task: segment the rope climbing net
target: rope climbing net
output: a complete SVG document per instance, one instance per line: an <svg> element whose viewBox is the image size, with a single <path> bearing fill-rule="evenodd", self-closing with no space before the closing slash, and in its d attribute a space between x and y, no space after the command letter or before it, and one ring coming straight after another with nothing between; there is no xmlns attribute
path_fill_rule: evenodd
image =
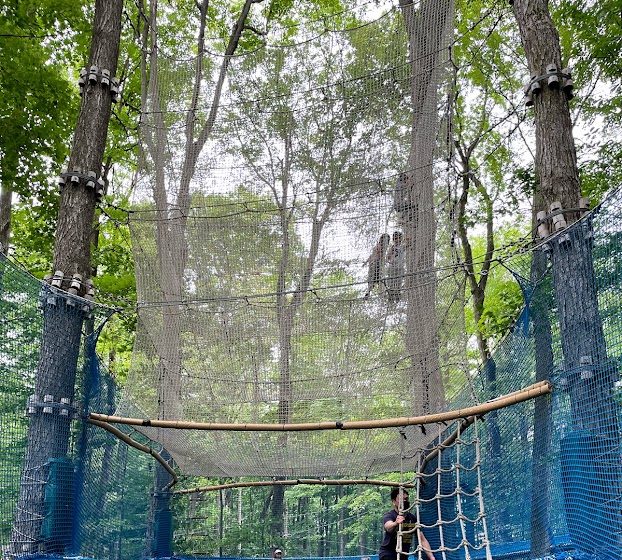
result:
<svg viewBox="0 0 622 560"><path fill-rule="evenodd" d="M410 539L422 530L438 532L439 548L431 548L432 552L443 560L447 560L448 554L462 550L466 560L470 560L472 551L484 550L486 560L492 560L484 503L482 480L482 463L481 444L477 416L458 423L454 433L448 439L442 439L447 427L443 424L437 425L438 437L432 448L419 455L416 477L412 482L416 490L413 505L405 509L401 508L399 513L414 510L416 522L398 526L397 553L402 553L404 536ZM417 538L417 547L413 551L419 560L426 559L426 550ZM436 513L436 519L429 521L423 518L423 508ZM472 436L465 436L465 430L471 424Z"/></svg>

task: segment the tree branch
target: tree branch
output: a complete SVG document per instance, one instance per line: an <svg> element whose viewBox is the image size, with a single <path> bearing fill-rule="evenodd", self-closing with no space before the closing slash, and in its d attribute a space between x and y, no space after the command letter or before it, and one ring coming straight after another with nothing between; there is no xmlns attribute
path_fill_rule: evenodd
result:
<svg viewBox="0 0 622 560"><path fill-rule="evenodd" d="M253 32L259 36L265 36L267 35L267 31L263 31L259 30L253 26L248 24L245 24L243 30L248 30Z"/></svg>

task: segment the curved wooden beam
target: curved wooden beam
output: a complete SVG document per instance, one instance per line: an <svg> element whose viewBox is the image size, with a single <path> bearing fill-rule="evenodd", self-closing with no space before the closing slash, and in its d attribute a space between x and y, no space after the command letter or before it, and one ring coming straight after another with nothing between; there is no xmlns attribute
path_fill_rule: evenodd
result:
<svg viewBox="0 0 622 560"><path fill-rule="evenodd" d="M160 463L167 471L172 476L172 481L162 490L166 490L175 484L178 480L177 474L161 455L147 446L137 442L117 428L105 422L90 418L86 421L91 424L99 427L111 433L128 445L134 448L150 455Z"/></svg>
<svg viewBox="0 0 622 560"><path fill-rule="evenodd" d="M332 430L353 430L387 428L429 424L450 421L473 416L480 416L488 412L500 409L544 395L552 392L552 384L547 381L541 381L523 389L475 406L439 413L422 416L392 418L377 420L345 421L328 421L304 423L277 424L231 423L211 423L175 420L164 420L133 418L129 418L93 413L89 413L89 419L102 422L161 428L218 431L273 431L278 432Z"/></svg>
<svg viewBox="0 0 622 560"><path fill-rule="evenodd" d="M314 485L366 485L396 487L414 488L416 484L410 483L403 483L391 481L364 479L296 479L290 480L255 481L231 483L177 490L171 493L177 495L184 494L199 493L225 489L252 487L279 486Z"/></svg>

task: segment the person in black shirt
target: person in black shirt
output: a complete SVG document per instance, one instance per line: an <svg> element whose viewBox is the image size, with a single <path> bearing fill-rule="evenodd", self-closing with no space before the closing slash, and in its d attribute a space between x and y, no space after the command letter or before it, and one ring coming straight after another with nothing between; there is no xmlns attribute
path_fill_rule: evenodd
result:
<svg viewBox="0 0 622 560"><path fill-rule="evenodd" d="M393 508L384 514L383 519L384 534L382 543L379 550L379 560L398 560L396 551L397 543L397 534L399 525L402 524L402 530L412 530L416 525L416 517L408 511L399 515L400 504L400 500L403 499L403 510L409 509L408 493L404 490L401 497L399 488L393 488L390 495L393 506ZM435 560L435 557L431 550L430 544L421 530L417 530L410 533L403 534L402 539L402 551L400 560L407 560L410 549L415 550L419 542L422 548L424 557L428 560Z"/></svg>
<svg viewBox="0 0 622 560"><path fill-rule="evenodd" d="M371 254L362 266L368 265L368 278L367 276L368 287L364 297L368 298L375 286L380 286L382 275L382 271L385 258L391 239L390 234L382 234L378 242L374 247Z"/></svg>

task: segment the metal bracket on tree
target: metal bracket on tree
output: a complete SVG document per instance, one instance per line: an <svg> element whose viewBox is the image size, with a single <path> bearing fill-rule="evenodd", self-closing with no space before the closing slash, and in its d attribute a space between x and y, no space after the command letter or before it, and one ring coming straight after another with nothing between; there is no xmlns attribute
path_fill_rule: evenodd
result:
<svg viewBox="0 0 622 560"><path fill-rule="evenodd" d="M71 399L66 397L61 397L57 401L53 395L45 394L41 402L36 395L32 394L28 398L26 409L27 415L33 415L38 413L49 414L53 414L56 409L59 416L63 416L72 419L76 419L79 414L77 403L71 401Z"/></svg>
<svg viewBox="0 0 622 560"><path fill-rule="evenodd" d="M589 211L589 199L585 198L580 198L578 208L573 208L563 209L560 202L556 201L551 204L549 213L542 211L538 212L536 216L537 219L536 224L539 239L545 240L553 236L557 235L557 242L561 245L569 242L571 237L566 233L560 233L576 220L572 219L578 215L579 219ZM548 252L551 246L546 243L542 247L543 250ZM591 236L591 231L589 227L586 231L586 237Z"/></svg>
<svg viewBox="0 0 622 560"><path fill-rule="evenodd" d="M99 69L96 65L92 65L89 69L83 67L80 71L80 76L78 80L78 84L81 96L85 93L87 84L93 86L99 83L104 87L109 87L113 103L116 103L119 99L119 82L118 78L110 76L110 70L106 69Z"/></svg>
<svg viewBox="0 0 622 560"><path fill-rule="evenodd" d="M545 79L547 85L550 90L557 90L561 88L569 101L574 97L573 90L574 86L569 68L564 68L560 72L555 64L548 64L546 70L546 74L531 76L530 81L525 85L523 89L525 97L525 106L532 106L534 103L534 96L538 94L542 91L542 84Z"/></svg>
<svg viewBox="0 0 622 560"><path fill-rule="evenodd" d="M88 188L94 189L97 199L100 200L105 193L105 182L102 176L100 176L94 171L89 171L85 174L78 170L67 170L59 175L58 184L61 189L68 184L76 186L83 184Z"/></svg>
<svg viewBox="0 0 622 560"><path fill-rule="evenodd" d="M59 297L65 299L68 306L73 307L80 305L83 312L90 316L93 309L93 304L95 297L95 287L90 279L83 283L81 274L74 274L66 291L62 289L62 284L65 278L63 271L57 270L53 275L51 274L45 276L39 295L39 306L42 308L47 305L56 306Z"/></svg>

